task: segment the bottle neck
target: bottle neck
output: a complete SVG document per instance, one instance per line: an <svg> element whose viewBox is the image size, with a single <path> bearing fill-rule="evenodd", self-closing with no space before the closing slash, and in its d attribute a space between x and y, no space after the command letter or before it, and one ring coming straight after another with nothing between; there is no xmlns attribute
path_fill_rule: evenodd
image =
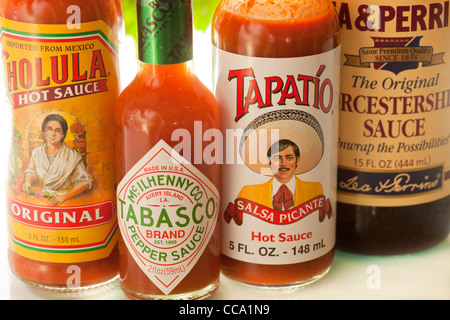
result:
<svg viewBox="0 0 450 320"><path fill-rule="evenodd" d="M192 10L192 0L137 0L138 41L139 60L143 63L158 65L170 65L183 63L193 59L193 33Z"/></svg>
<svg viewBox="0 0 450 320"><path fill-rule="evenodd" d="M152 81L159 79L156 81L163 81L168 80L172 82L178 79L182 82L186 82L186 76L193 75L195 76L193 65L193 60L188 61L176 64L154 64L146 63L142 61L139 62L139 68L138 75L147 79L152 79Z"/></svg>

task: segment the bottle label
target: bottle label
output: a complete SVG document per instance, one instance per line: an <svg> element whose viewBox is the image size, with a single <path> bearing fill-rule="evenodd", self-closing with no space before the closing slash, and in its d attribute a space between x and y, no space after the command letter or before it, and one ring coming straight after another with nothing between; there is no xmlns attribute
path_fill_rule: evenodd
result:
<svg viewBox="0 0 450 320"><path fill-rule="evenodd" d="M193 49L192 44L193 30L191 1L181 0L161 0L147 1L137 0L139 55L139 59L146 63L160 65L182 63L193 59Z"/></svg>
<svg viewBox="0 0 450 320"><path fill-rule="evenodd" d="M8 174L7 201L10 247L14 252L30 259L47 262L70 263L98 260L109 256L118 239L118 231L114 206L114 181L113 115L112 108L118 95L117 38L103 21L78 24L79 29L70 29L68 25L38 25L12 21L0 18L3 69L7 95L12 108L13 129Z"/></svg>
<svg viewBox="0 0 450 320"><path fill-rule="evenodd" d="M141 269L154 284L165 294L170 294L189 273L201 257L215 230L219 208L219 193L213 183L196 168L167 144L162 139L127 173L118 186L117 193L118 220L122 237L130 253Z"/></svg>
<svg viewBox="0 0 450 320"><path fill-rule="evenodd" d="M336 7L340 15L342 42L342 67L340 109L338 196L340 202L356 205L375 206L400 206L421 204L441 199L450 194L450 127L448 123L450 116L450 47L449 26L450 14L449 1L432 0L425 3L420 0L391 2L386 0L372 1L370 5L353 1L337 1Z"/></svg>
<svg viewBox="0 0 450 320"><path fill-rule="evenodd" d="M334 248L335 240L336 179L337 165L338 102L339 86L339 48L319 55L297 58L260 58L237 55L215 48L215 92L222 111L222 127L226 136L226 155L223 166L222 214L222 253L237 260L260 264L278 265L298 263L311 260L324 255Z"/></svg>

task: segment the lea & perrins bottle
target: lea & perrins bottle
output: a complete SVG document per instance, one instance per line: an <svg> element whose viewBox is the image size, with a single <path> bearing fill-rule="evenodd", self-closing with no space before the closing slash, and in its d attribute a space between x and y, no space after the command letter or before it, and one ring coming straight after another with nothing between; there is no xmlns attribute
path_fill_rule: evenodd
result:
<svg viewBox="0 0 450 320"><path fill-rule="evenodd" d="M140 68L136 77L120 96L116 108L117 177L118 181L117 196L118 219L121 232L120 247L120 273L122 289L130 297L136 299L203 299L214 293L218 289L220 270L220 249L216 232L220 198L218 189L220 181L219 163L214 159L217 141L210 137L220 135L218 106L214 96L196 76L192 66L193 46L192 2L184 0L137 2L139 51Z"/></svg>
<svg viewBox="0 0 450 320"><path fill-rule="evenodd" d="M268 287L293 287L309 283L322 277L329 269L334 258L335 231L339 73L340 48L338 18L330 0L298 1L293 0L253 1L222 0L216 10L212 25L212 40L214 47L214 89L221 111L221 127L226 139L226 155L222 168L222 204L221 208L222 254L222 272L229 278L249 284Z"/></svg>
<svg viewBox="0 0 450 320"><path fill-rule="evenodd" d="M450 228L450 45L450 5L448 0L421 1L417 0L399 1L378 0L367 3L357 0L335 1L340 20L342 40L342 65L340 114L338 196L337 247L342 250L368 255L393 255L411 253L431 248L447 238Z"/></svg>
<svg viewBox="0 0 450 320"><path fill-rule="evenodd" d="M102 284L115 279L118 274L118 230L114 203L115 193L113 107L119 94L118 49L118 36L121 32L123 16L121 2L114 0L55 1L51 0L1 0L0 15L3 77L12 111L12 138L8 171L7 208L9 239L9 261L12 271L21 278L36 285L57 290L78 290Z"/></svg>

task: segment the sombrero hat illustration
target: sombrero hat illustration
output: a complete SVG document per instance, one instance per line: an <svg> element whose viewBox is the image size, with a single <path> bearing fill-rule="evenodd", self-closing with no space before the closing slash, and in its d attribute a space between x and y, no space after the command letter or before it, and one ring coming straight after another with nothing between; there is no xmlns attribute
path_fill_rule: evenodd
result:
<svg viewBox="0 0 450 320"><path fill-rule="evenodd" d="M246 128L241 139L239 149L241 157L248 168L258 173L269 176L273 175L267 155L267 152L274 143L280 140L285 139L291 140L299 147L300 153L300 157L298 165L295 172L296 175L307 172L316 167L321 160L324 150L324 139L322 129L317 119L310 114L299 110L278 110L263 114L252 121Z"/></svg>

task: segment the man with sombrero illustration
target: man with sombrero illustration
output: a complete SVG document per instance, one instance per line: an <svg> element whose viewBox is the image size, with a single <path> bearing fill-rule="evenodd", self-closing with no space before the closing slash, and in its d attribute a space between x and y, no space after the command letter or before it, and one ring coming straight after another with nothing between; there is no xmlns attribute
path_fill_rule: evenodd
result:
<svg viewBox="0 0 450 320"><path fill-rule="evenodd" d="M267 152L267 158L269 159L270 167L273 173L273 177L263 184L251 185L244 186L237 198L243 198L248 199L265 206L280 211L284 211L292 208L323 193L323 189L321 184L317 182L306 182L301 180L295 176L300 158L300 153L299 148L295 143L288 139L283 139L274 143Z"/></svg>
<svg viewBox="0 0 450 320"><path fill-rule="evenodd" d="M297 110L279 110L261 115L247 126L241 141L240 152L246 166L253 171L270 177L266 183L245 185L238 194L234 204L230 204L225 213L225 221L230 222L232 218L238 225L242 224L244 212L276 224L292 223L293 216L300 219L319 209L319 218L322 222L326 215L331 215L328 201L323 194L323 188L321 182L309 182L301 180L297 175L310 171L320 163L323 153L323 133L317 120L308 113ZM286 212L291 212L289 219L280 217L288 217Z"/></svg>

